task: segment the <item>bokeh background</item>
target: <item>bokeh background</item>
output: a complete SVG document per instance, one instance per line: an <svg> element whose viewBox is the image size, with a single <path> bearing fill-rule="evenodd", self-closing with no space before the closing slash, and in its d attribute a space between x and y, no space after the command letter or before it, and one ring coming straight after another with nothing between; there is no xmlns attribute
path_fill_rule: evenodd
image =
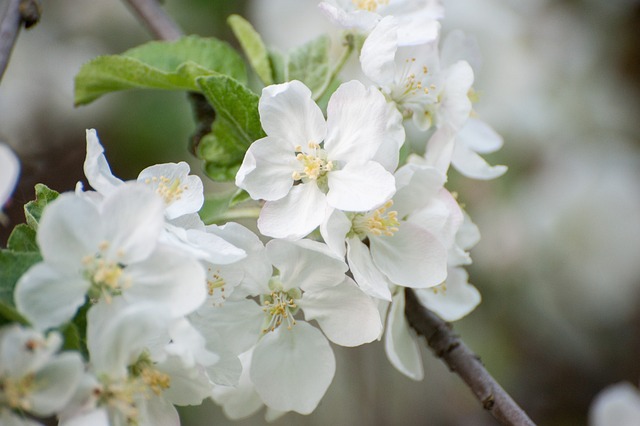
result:
<svg viewBox="0 0 640 426"><path fill-rule="evenodd" d="M459 28L477 38L483 60L474 85L481 95L475 111L505 137L505 148L487 158L493 164L507 164L511 170L497 181L471 181L451 172L449 188L457 191L484 237L472 252L471 280L483 294L483 302L471 315L455 324L456 331L482 358L487 367L537 423L547 425L585 425L591 400L606 385L624 380L637 384L640 378L640 26L640 2L632 0L447 0L443 32ZM197 172L201 166L187 151L187 141L195 125L184 93L139 91L109 95L83 108L73 108L73 77L83 63L99 54L116 54L147 41L151 38L123 3L115 0L60 0L44 3L42 20L35 28L20 33L7 73L0 83L0 138L19 154L23 166L20 182L7 210L11 226L23 221L22 205L33 197L33 186L40 181L59 191L71 190L82 179L85 128L97 128L115 175L125 179L134 178L143 167L160 162L187 160ZM387 361L381 344L351 349L335 348L338 364L336 377L321 405L311 416L288 414L275 425L494 425L460 380L424 349L425 380L415 383L394 370ZM187 33L233 40L224 20L232 12L249 17L271 47L286 49L326 31L335 31L316 10L317 0L165 0L165 7ZM263 413L239 422L227 421L219 407L210 402L182 410L183 425L264 425ZM0 242L3 246L10 229L0 227Z"/></svg>

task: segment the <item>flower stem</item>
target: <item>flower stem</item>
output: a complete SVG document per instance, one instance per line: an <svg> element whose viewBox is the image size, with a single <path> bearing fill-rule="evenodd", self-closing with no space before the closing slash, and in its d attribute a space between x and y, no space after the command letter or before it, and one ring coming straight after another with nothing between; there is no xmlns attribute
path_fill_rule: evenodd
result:
<svg viewBox="0 0 640 426"><path fill-rule="evenodd" d="M351 33L347 33L343 44L345 48L341 56L333 67L330 74L323 85L314 93L313 98L316 101L324 95L335 79L344 66L354 49L355 43L355 36Z"/></svg>
<svg viewBox="0 0 640 426"><path fill-rule="evenodd" d="M439 358L468 385L471 390L486 410L503 425L521 425L530 426L535 424L485 368L478 356L470 350L458 336L454 334L450 324L444 321L420 304L413 291L407 287L405 292L406 300L405 314L410 325L416 332L424 337L435 355Z"/></svg>

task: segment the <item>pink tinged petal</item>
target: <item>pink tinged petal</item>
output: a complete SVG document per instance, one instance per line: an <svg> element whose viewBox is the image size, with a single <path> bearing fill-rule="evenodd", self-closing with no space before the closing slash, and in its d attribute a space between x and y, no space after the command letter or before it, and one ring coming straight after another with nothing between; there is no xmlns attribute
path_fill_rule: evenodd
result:
<svg viewBox="0 0 640 426"><path fill-rule="evenodd" d="M62 274L43 262L33 266L21 277L16 286L14 296L18 311L26 317L36 329L43 330L63 324L72 319L78 308L85 303L85 294L89 287L89 283L81 277Z"/></svg>
<svg viewBox="0 0 640 426"><path fill-rule="evenodd" d="M349 238L347 241L347 258L351 272L354 278L361 290L372 297L390 301L391 299L391 293L389 289L389 283L386 278L374 264L368 247L361 242L358 238Z"/></svg>
<svg viewBox="0 0 640 426"><path fill-rule="evenodd" d="M343 212L339 210L333 210L332 214L320 225L320 232L323 239L332 251L337 254L340 258L344 258L346 254L346 250L345 239L352 226L351 222Z"/></svg>
<svg viewBox="0 0 640 426"><path fill-rule="evenodd" d="M86 130L86 148L87 152L84 164L84 172L91 187L98 192L106 196L123 183L123 181L114 176L111 171L108 163L104 155L104 150L97 136L97 132L93 129Z"/></svg>
<svg viewBox="0 0 640 426"><path fill-rule="evenodd" d="M379 22L366 39L362 47L360 57L360 61L363 72L367 77L379 86L386 88L392 84L395 74L395 62L394 60L397 48L397 41L398 25L396 20L391 16L387 16Z"/></svg>
<svg viewBox="0 0 640 426"><path fill-rule="evenodd" d="M446 175L434 168L425 166L418 166L411 164L404 166L396 172L396 181L399 188L393 198L394 203L392 209L398 212L398 217L403 218L417 210L429 205L434 198L438 197L446 180Z"/></svg>
<svg viewBox="0 0 640 426"><path fill-rule="evenodd" d="M168 219L172 219L187 214L198 212L204 203L203 185L201 179L197 176L193 175L189 176L190 166L186 162L170 163L154 165L143 170L139 175L137 181L148 186L165 198L165 214ZM175 185L175 192L171 193L171 188Z"/></svg>
<svg viewBox="0 0 640 426"><path fill-rule="evenodd" d="M164 227L164 205L161 198L150 190L139 184L129 183L121 186L105 199L102 207L101 216L105 229L105 238L109 242L107 259L116 260L120 263L127 264L139 261L148 257L155 248L159 237Z"/></svg>
<svg viewBox="0 0 640 426"><path fill-rule="evenodd" d="M471 66L465 61L458 61L450 67L447 71L444 90L439 112L438 126L449 124L455 129L460 130L471 114L472 105L468 95L474 80L474 75Z"/></svg>
<svg viewBox="0 0 640 426"><path fill-rule="evenodd" d="M319 144L324 139L326 131L326 123L321 110L313 100L311 91L302 82L295 80L286 83L268 86L263 89L258 108L263 129L269 137L280 139L287 142L290 149L299 145L306 146L310 141Z"/></svg>
<svg viewBox="0 0 640 426"><path fill-rule="evenodd" d="M636 425L640 416L640 392L637 387L627 382L622 382L617 384L609 386L599 393L592 403L589 414L589 424L592 426L632 426Z"/></svg>
<svg viewBox="0 0 640 426"><path fill-rule="evenodd" d="M206 276L202 265L196 260L172 248L164 246L159 246L146 260L131 265L124 270L131 282L130 287L123 289L123 297L130 303L145 301L151 301L165 306L171 316L175 318L186 315L194 311L203 304L206 299Z"/></svg>
<svg viewBox="0 0 640 426"><path fill-rule="evenodd" d="M82 259L88 255L94 255L105 234L100 215L93 203L72 193L66 193L61 195L45 208L38 229L37 240L44 260L60 271L70 275L78 273L82 267Z"/></svg>
<svg viewBox="0 0 640 426"><path fill-rule="evenodd" d="M453 153L452 164L462 175L474 179L488 180L496 178L503 175L507 170L507 166L502 165L490 166L485 160L472 150L460 144L457 144Z"/></svg>
<svg viewBox="0 0 640 426"><path fill-rule="evenodd" d="M330 288L314 291L308 291L304 293L302 298L298 303L302 310L307 321L315 320L329 340L342 346L352 347L375 341L382 332L382 324L376 305L371 298L358 288L351 278L346 277L340 285Z"/></svg>
<svg viewBox="0 0 640 426"><path fill-rule="evenodd" d="M294 186L286 197L276 201L267 201L263 207L257 222L260 232L264 235L276 238L299 239L307 235L322 223L327 213L327 206L326 197L314 182Z"/></svg>
<svg viewBox="0 0 640 426"><path fill-rule="evenodd" d="M253 384L250 379L249 371L251 366L252 350L238 356L242 364L242 372L237 386L232 387L228 386L215 386L212 391L212 398L217 404L221 405L226 416L232 420L241 420L254 414L264 405L256 391Z"/></svg>
<svg viewBox="0 0 640 426"><path fill-rule="evenodd" d="M17 157L9 147L3 144L0 144L0 210L10 197L17 182L20 171L20 163Z"/></svg>
<svg viewBox="0 0 640 426"><path fill-rule="evenodd" d="M479 292L475 287L468 283L468 273L462 268L450 268L446 282L446 287L438 287L431 289L416 289L415 293L421 304L437 314L446 321L455 321L460 319L469 314L481 301L481 296Z"/></svg>
<svg viewBox="0 0 640 426"><path fill-rule="evenodd" d="M442 173L446 174L451 163L455 145L456 131L452 126L446 124L436 130L427 143L425 154L425 165L433 167Z"/></svg>
<svg viewBox="0 0 640 426"><path fill-rule="evenodd" d="M361 163L372 159L385 139L385 133L388 119L387 103L385 97L374 87L365 88L363 84L356 80L341 84L330 98L327 109L327 136L324 144L329 160L345 163L353 161Z"/></svg>
<svg viewBox="0 0 640 426"><path fill-rule="evenodd" d="M365 163L348 163L343 169L331 172L328 181L329 191L327 195L327 201L330 206L345 211L357 211L361 212L373 209L391 198L395 191L395 178L378 163L370 161Z"/></svg>
<svg viewBox="0 0 640 426"><path fill-rule="evenodd" d="M313 291L333 287L339 284L344 280L348 267L345 262L331 251L325 244L306 239L294 242L283 240L270 240L266 246L267 254L271 262L280 273L280 279L286 291L293 288L300 288L306 291Z"/></svg>
<svg viewBox="0 0 640 426"><path fill-rule="evenodd" d="M400 288L394 296L389 312L385 336L385 349L388 359L395 368L403 374L412 379L418 381L422 380L424 376L422 360L420 350L415 337L405 317L405 296L404 289Z"/></svg>
<svg viewBox="0 0 640 426"><path fill-rule="evenodd" d="M29 399L31 406L29 411L39 416L44 417L50 416L63 409L73 396L80 381L84 373L84 363L79 353L75 352L66 352L55 357L36 373L34 381L34 386L35 390L29 395Z"/></svg>
<svg viewBox="0 0 640 426"><path fill-rule="evenodd" d="M385 134L385 139L374 156L373 161L380 163L385 169L392 173L396 170L399 162L399 157L400 149L405 141L405 132L403 122L403 118L394 103L387 103L387 124Z"/></svg>
<svg viewBox="0 0 640 426"><path fill-rule="evenodd" d="M249 193L252 199L263 199L269 201L281 199L289 192L293 184L292 174L298 165L293 147L284 139L268 136L253 143L248 149L242 164L236 176L236 185Z"/></svg>
<svg viewBox="0 0 640 426"><path fill-rule="evenodd" d="M432 287L441 283L447 278L447 250L435 236L423 229L411 223L405 222L399 226L399 230L392 236L382 236L370 238L372 259L376 266L395 284L407 287L420 288Z"/></svg>
<svg viewBox="0 0 640 426"><path fill-rule="evenodd" d="M190 316L191 322L203 335L207 341L219 340L226 343L224 347L236 355L246 351L256 344L261 335L261 326L265 318L265 314L260 306L254 300L244 299L236 301L228 301L221 306L214 306L206 305L202 307L194 314Z"/></svg>
<svg viewBox="0 0 640 426"><path fill-rule="evenodd" d="M278 411L295 411L301 414L309 414L315 409L328 388L335 373L335 358L328 342L320 331L304 321L300 321L290 330L282 326L265 335L255 347L250 370L250 377L254 384L256 390L266 405Z"/></svg>

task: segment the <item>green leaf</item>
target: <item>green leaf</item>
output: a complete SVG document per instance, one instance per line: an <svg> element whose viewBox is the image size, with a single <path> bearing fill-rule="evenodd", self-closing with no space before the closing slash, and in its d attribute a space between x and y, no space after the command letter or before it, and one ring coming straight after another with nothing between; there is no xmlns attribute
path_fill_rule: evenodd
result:
<svg viewBox="0 0 640 426"><path fill-rule="evenodd" d="M215 180L232 180L244 157L245 152L253 142L265 136L261 127L258 106L259 97L243 84L229 77L221 75L198 78L197 82L206 98L214 109L216 118L212 126L212 131L201 139L197 151L198 156L205 161L205 170L208 176Z"/></svg>
<svg viewBox="0 0 640 426"><path fill-rule="evenodd" d="M7 248L16 252L38 252L39 248L36 241L36 234L35 230L26 224L18 224L13 230L9 237L7 244Z"/></svg>
<svg viewBox="0 0 640 426"><path fill-rule="evenodd" d="M286 81L299 80L306 84L314 94L314 98L326 85L331 77L330 57L329 53L330 45L330 39L328 35L323 35L290 51L287 62L286 71Z"/></svg>
<svg viewBox="0 0 640 426"><path fill-rule="evenodd" d="M287 81L285 75L286 60L285 56L281 52L275 51L270 51L269 56L270 62L275 83L283 83Z"/></svg>
<svg viewBox="0 0 640 426"><path fill-rule="evenodd" d="M273 77L271 65L268 52L261 37L250 23L239 15L230 15L227 21L239 42L250 64L260 79L265 85L269 85L273 84Z"/></svg>
<svg viewBox="0 0 640 426"><path fill-rule="evenodd" d="M225 42L212 38L202 38L195 36L188 36L172 42L153 41L129 50L120 55L100 56L83 65L75 79L75 105L81 105L89 103L103 95L115 91L137 88L198 91L199 87L195 82L198 77L209 75L224 74L244 82L247 78L245 65L239 54Z"/></svg>
<svg viewBox="0 0 640 426"><path fill-rule="evenodd" d="M42 259L39 253L27 252L15 252L6 250L0 250L0 315L12 321L24 322L22 316L16 311L13 296L15 286L21 276L33 265L41 261Z"/></svg>
<svg viewBox="0 0 640 426"><path fill-rule="evenodd" d="M36 184L35 189L36 199L27 203L24 207L27 224L33 229L37 231L38 225L44 209L47 205L58 197L59 193L43 184Z"/></svg>
<svg viewBox="0 0 640 426"><path fill-rule="evenodd" d="M230 202L229 207L234 207L234 206L243 202L251 199L249 193L244 190L240 189L238 189L233 197Z"/></svg>

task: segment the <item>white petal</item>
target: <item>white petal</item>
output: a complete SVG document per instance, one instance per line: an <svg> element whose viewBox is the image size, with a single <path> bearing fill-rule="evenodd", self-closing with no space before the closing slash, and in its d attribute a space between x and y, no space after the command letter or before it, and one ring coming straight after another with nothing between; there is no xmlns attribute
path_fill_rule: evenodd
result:
<svg viewBox="0 0 640 426"><path fill-rule="evenodd" d="M335 358L328 342L320 331L304 321L300 321L290 330L284 327L279 327L273 332L267 333L255 347L250 370L250 377L254 384L256 390L266 405L279 411L295 411L301 414L309 414L315 409L328 388L335 373Z"/></svg>
<svg viewBox="0 0 640 426"><path fill-rule="evenodd" d="M264 404L255 390L254 386L249 377L249 371L251 363L252 351L247 351L239 356L242 366L242 373L238 385L234 387L224 386L215 386L212 392L212 398L217 404L221 405L226 416L233 420L239 420L250 416L256 413Z"/></svg>
<svg viewBox="0 0 640 426"><path fill-rule="evenodd" d="M249 193L252 199L262 199L270 201L280 199L288 193L293 184L292 174L297 166L297 162L294 149L285 140L274 137L265 137L253 143L246 152L243 162L236 176L236 185Z"/></svg>
<svg viewBox="0 0 640 426"><path fill-rule="evenodd" d="M61 195L45 208L38 228L37 239L44 260L62 271L68 271L71 275L81 268L83 256L93 255L105 235L99 212L91 202L72 193L66 193Z"/></svg>
<svg viewBox="0 0 640 426"><path fill-rule="evenodd" d="M80 381L84 372L84 363L79 353L75 352L68 352L59 355L36 373L34 385L35 391L28 397L31 403L30 412L42 417L51 416L63 408L70 400L76 391L76 387Z"/></svg>
<svg viewBox="0 0 640 426"><path fill-rule="evenodd" d="M448 249L454 244L456 234L463 221L463 217L462 212L454 197L445 189L441 189L437 195L430 200L428 204L409 216L408 221L413 224L425 230L437 238L444 248Z"/></svg>
<svg viewBox="0 0 640 426"><path fill-rule="evenodd" d="M186 232L187 243L204 252L208 255L203 259L215 264L224 265L239 261L245 258L247 254L244 250L235 246L219 236L209 232L189 228Z"/></svg>
<svg viewBox="0 0 640 426"><path fill-rule="evenodd" d="M496 178L504 174L507 170L507 166L501 165L491 166L482 158L476 153L470 149L460 144L456 144L453 154L452 161L452 165L463 175L470 178L477 179L488 180Z"/></svg>
<svg viewBox="0 0 640 426"><path fill-rule="evenodd" d="M108 163L104 155L104 150L98 139L96 129L88 129L86 132L86 156L84 164L84 172L91 187L103 195L108 195L117 187L121 185L123 181L113 176Z"/></svg>
<svg viewBox="0 0 640 426"><path fill-rule="evenodd" d="M285 291L294 288L300 288L306 291L318 290L338 285L343 281L348 268L345 262L337 256L324 244L306 239L294 242L283 240L270 240L266 246L267 254L271 262L279 272Z"/></svg>
<svg viewBox="0 0 640 426"><path fill-rule="evenodd" d="M180 426L180 419L177 411L173 404L161 396L153 396L144 402L146 403L139 404L141 423L149 426Z"/></svg>
<svg viewBox="0 0 640 426"><path fill-rule="evenodd" d="M0 211L11 195L17 182L20 171L20 163L17 157L9 147L4 144L0 143Z"/></svg>
<svg viewBox="0 0 640 426"><path fill-rule="evenodd" d="M373 161L380 163L388 172L393 173L397 168L399 161L400 150L405 141L405 133L402 114L398 110L395 103L388 102L387 105L387 124L384 136L385 137L383 142L374 156Z"/></svg>
<svg viewBox="0 0 640 426"><path fill-rule="evenodd" d="M87 412L78 413L78 414L72 417L61 419L60 420L59 426L85 426L89 425L94 426L112 426L109 420L108 414L106 408L101 408L97 409L94 409Z"/></svg>
<svg viewBox="0 0 640 426"><path fill-rule="evenodd" d="M347 277L340 285L334 287L316 291L308 291L304 293L302 298L298 303L304 312L306 321L316 320L324 333L332 342L344 346L351 347L370 342L378 338L382 331L382 325L377 307L371 298L358 288L353 280Z"/></svg>
<svg viewBox="0 0 640 426"><path fill-rule="evenodd" d="M440 28L440 23L434 20L434 19L428 12L420 14L415 12L410 15L409 19L402 19L399 24L398 31L398 46L406 46L420 44L435 40L438 36Z"/></svg>
<svg viewBox="0 0 640 426"><path fill-rule="evenodd" d="M465 124L458 134L457 137L457 142L477 153L483 154L495 152L501 148L504 142L502 137L490 126L485 122L479 119L471 117Z"/></svg>
<svg viewBox="0 0 640 426"><path fill-rule="evenodd" d="M0 376L7 377L17 378L31 374L43 367L61 347L63 341L61 336L58 332L54 331L49 332L46 337L42 333L31 328L26 328L15 323L0 329Z"/></svg>
<svg viewBox="0 0 640 426"><path fill-rule="evenodd" d="M364 163L349 163L342 169L331 172L328 179L329 191L327 195L327 201L331 206L341 210L350 211L365 211L370 210L382 204L390 198L395 191L395 181L393 175L386 170L378 163L371 161Z"/></svg>
<svg viewBox="0 0 640 426"><path fill-rule="evenodd" d="M206 301L206 277L202 265L196 260L179 252L172 248L163 246L159 246L145 261L131 265L125 269L125 273L130 277L131 287L123 289L123 297L130 302L150 301L164 305L171 315L175 318L192 313Z"/></svg>
<svg viewBox="0 0 640 426"><path fill-rule="evenodd" d="M448 124L446 124L436 130L427 143L426 151L424 156L426 161L425 165L433 167L442 173L446 174L451 163L455 145L456 131L453 127Z"/></svg>
<svg viewBox="0 0 640 426"><path fill-rule="evenodd" d="M589 415L589 424L592 426L636 426L640 417L640 391L634 386L629 383L623 382L608 387L599 393L592 404Z"/></svg>
<svg viewBox="0 0 640 426"><path fill-rule="evenodd" d="M89 287L89 283L81 277L76 277L62 274L43 262L33 266L21 277L16 286L14 294L17 310L27 318L36 329L43 330L61 325L72 319L78 308L84 304L85 294Z"/></svg>
<svg viewBox="0 0 640 426"><path fill-rule="evenodd" d="M398 217L403 218L417 210L426 206L440 193L446 180L446 175L434 168L425 166L418 166L411 164L407 164L399 169L396 173L396 180L398 189L393 198L393 210L398 211Z"/></svg>
<svg viewBox="0 0 640 426"><path fill-rule="evenodd" d="M448 33L442 44L441 55L440 54L443 67L447 67L460 60L467 60L476 74L480 69L482 60L481 56L480 47L475 37L466 35L463 31L455 30Z"/></svg>
<svg viewBox="0 0 640 426"><path fill-rule="evenodd" d="M144 259L153 251L164 226L164 205L161 198L150 190L139 184L129 183L120 186L103 201L101 216L105 229L105 238L110 243L107 256L109 260L117 260L122 263L127 264Z"/></svg>
<svg viewBox="0 0 640 426"><path fill-rule="evenodd" d="M142 170L137 179L138 183L143 183L151 188L164 198L166 205L165 214L168 219L172 219L187 214L198 212L204 203L203 185L201 179L197 176L193 175L189 175L190 167L185 161L178 163L170 163L153 165ZM170 189L175 185L178 192L180 193L172 194Z"/></svg>
<svg viewBox="0 0 640 426"><path fill-rule="evenodd" d="M169 357L164 362L156 364L156 368L163 373L169 375L170 379L170 386L162 392L162 397L173 404L180 406L193 405L200 405L205 398L209 397L213 386L207 376L203 368L199 367L188 367L184 365L178 357Z"/></svg>
<svg viewBox="0 0 640 426"><path fill-rule="evenodd" d="M385 88L392 84L395 73L395 63L394 59L397 48L397 38L398 26L397 22L391 15L382 19L371 32L365 41L361 49L360 60L363 73L376 84Z"/></svg>
<svg viewBox="0 0 640 426"><path fill-rule="evenodd" d="M265 314L260 306L253 300L244 299L236 301L228 301L221 306L215 306L207 305L202 307L194 314L190 316L191 323L206 337L207 341L219 340L225 343L225 348L237 355L246 351L255 345L261 335L261 325L265 318Z"/></svg>
<svg viewBox="0 0 640 426"><path fill-rule="evenodd" d="M354 237L347 240L347 257L350 269L359 287L367 294L373 297L385 300L391 300L391 294L389 288L389 284L386 278L374 264L371 255L367 246L362 243L359 239Z"/></svg>
<svg viewBox="0 0 640 426"><path fill-rule="evenodd" d="M416 289L414 291L420 303L438 315L446 321L455 321L460 319L469 314L481 302L481 296L479 292L475 287L468 283L468 275L464 268L449 268L445 287L440 286L432 289Z"/></svg>
<svg viewBox="0 0 640 426"><path fill-rule="evenodd" d="M341 84L330 98L327 109L327 135L324 146L330 160L347 163L351 161L362 162L371 160L384 140L388 117L387 102L383 95L374 87L365 88L363 84L356 80Z"/></svg>
<svg viewBox="0 0 640 426"><path fill-rule="evenodd" d="M346 249L345 240L347 233L351 230L352 224L351 222L343 212L339 210L334 210L324 222L320 225L320 232L325 242L333 252L342 258L344 258L346 254Z"/></svg>
<svg viewBox="0 0 640 426"><path fill-rule="evenodd" d="M385 350L388 358L392 365L399 371L411 379L419 381L423 379L424 375L421 355L419 347L407 321L405 315L405 296L404 289L400 288L394 296L389 313L385 336Z"/></svg>
<svg viewBox="0 0 640 426"><path fill-rule="evenodd" d="M438 126L449 124L455 129L459 130L468 119L472 108L468 93L473 83L474 79L473 71L470 65L465 61L458 61L447 69L445 86L439 111Z"/></svg>
<svg viewBox="0 0 640 426"><path fill-rule="evenodd" d="M268 136L286 141L291 149L297 146L306 146L310 141L318 144L325 138L326 124L321 110L313 100L311 91L302 82L295 80L287 83L268 86L263 89L259 104L260 117L263 129Z"/></svg>
<svg viewBox="0 0 640 426"><path fill-rule="evenodd" d="M323 13L332 21L341 27L349 29L356 28L368 32L369 32L381 18L378 14L364 10L359 10L347 11L344 9L326 1L322 1L318 6Z"/></svg>
<svg viewBox="0 0 640 426"><path fill-rule="evenodd" d="M257 223L260 231L263 235L275 238L300 239L308 234L321 224L327 213L327 207L326 198L314 182L294 186L286 197L280 200L266 202L261 212Z"/></svg>
<svg viewBox="0 0 640 426"><path fill-rule="evenodd" d="M435 236L413 224L404 221L400 226L398 231L392 236L382 236L370 238L372 258L376 266L395 284L408 287L421 288L431 287L442 283L447 275L447 250Z"/></svg>

